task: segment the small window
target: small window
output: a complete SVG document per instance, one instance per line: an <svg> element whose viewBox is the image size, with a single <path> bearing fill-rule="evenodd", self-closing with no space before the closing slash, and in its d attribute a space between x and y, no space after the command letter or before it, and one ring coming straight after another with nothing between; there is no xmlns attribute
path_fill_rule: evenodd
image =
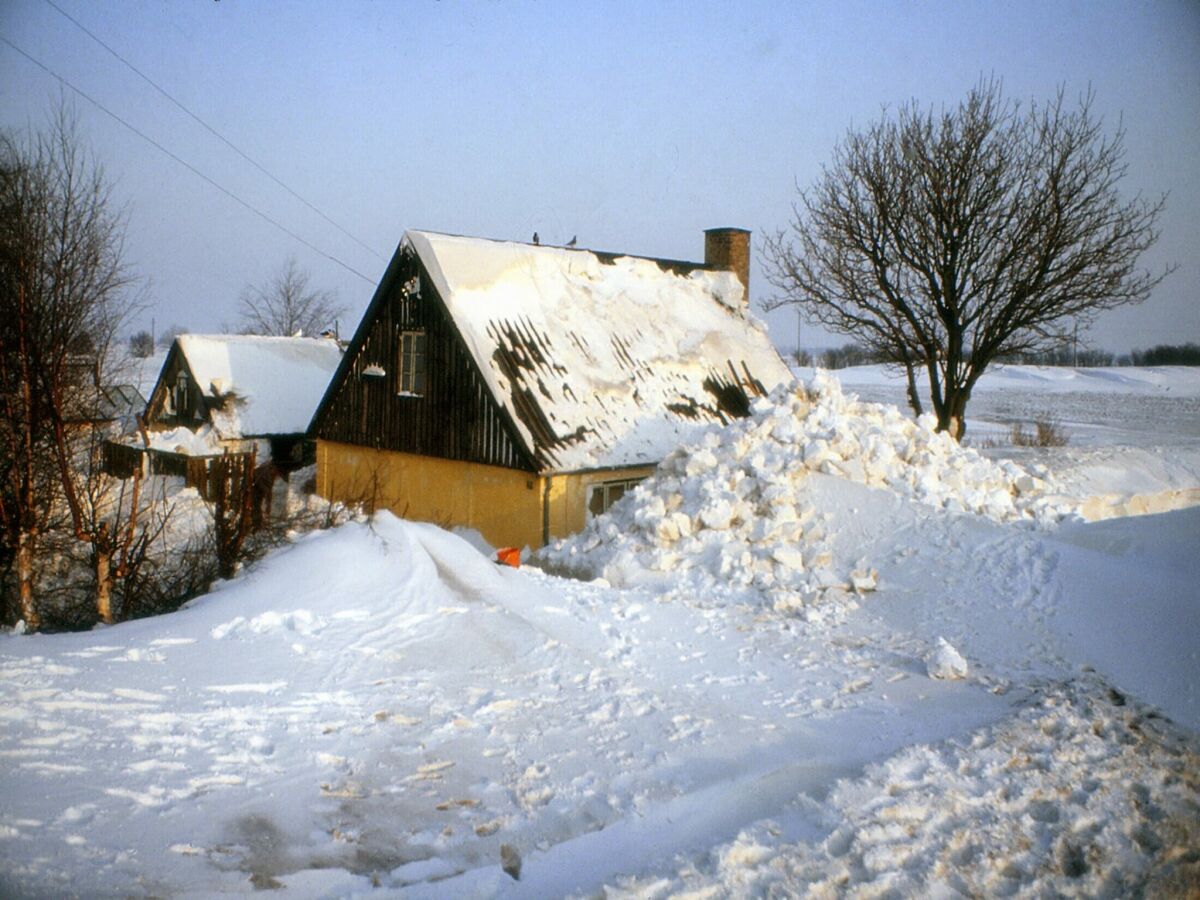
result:
<svg viewBox="0 0 1200 900"><path fill-rule="evenodd" d="M631 490L644 479L637 478L598 483L591 485L589 494L588 511L589 518L600 515L605 512L623 496L627 491Z"/></svg>
<svg viewBox="0 0 1200 900"><path fill-rule="evenodd" d="M190 412L190 402L189 379L186 371L180 370L177 374L176 382L172 398L175 416L181 419L187 417Z"/></svg>
<svg viewBox="0 0 1200 900"><path fill-rule="evenodd" d="M398 393L419 396L424 395L426 378L426 336L424 331L404 331L399 334L398 387Z"/></svg>

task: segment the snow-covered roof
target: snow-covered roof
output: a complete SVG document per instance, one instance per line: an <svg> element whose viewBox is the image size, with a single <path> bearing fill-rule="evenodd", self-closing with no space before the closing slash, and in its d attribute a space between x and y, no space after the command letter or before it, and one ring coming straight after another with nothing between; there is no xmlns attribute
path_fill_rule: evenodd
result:
<svg viewBox="0 0 1200 900"><path fill-rule="evenodd" d="M186 334L175 338L196 383L207 398L229 397L223 406L212 413L212 424L223 439L304 432L341 358L342 352L337 341L325 338L283 337L248 335L202 335Z"/></svg>
<svg viewBox="0 0 1200 900"><path fill-rule="evenodd" d="M752 395L791 378L762 326L744 307L742 283L731 272L582 250L409 231L403 240L419 257L497 401L507 408L528 451L544 470L565 471L656 463L698 426L727 417L739 385Z"/></svg>

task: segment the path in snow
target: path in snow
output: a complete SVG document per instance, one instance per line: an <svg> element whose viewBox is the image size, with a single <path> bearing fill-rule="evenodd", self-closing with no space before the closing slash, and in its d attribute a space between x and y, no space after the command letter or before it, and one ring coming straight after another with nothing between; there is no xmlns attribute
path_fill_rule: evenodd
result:
<svg viewBox="0 0 1200 900"><path fill-rule="evenodd" d="M53 895L81 882L119 893L230 889L247 884L332 884L312 871L386 875L392 885L495 866L503 842L526 849L531 874L557 868L539 854L601 832L614 853L635 822L686 813L697 825L670 847L697 849L783 807L798 790L825 791L834 779L913 741L938 737L1002 716L1012 703L972 683L934 683L923 677L919 645L880 658L864 636L837 635L753 606L723 609L715 596L693 603L498 569L451 536L429 526L408 526L383 517L371 532L359 525L308 538L178 614L84 634L8 638L0 651L6 699L0 754L6 758L0 840L6 879ZM614 856L592 873L596 884L619 871ZM759 782L776 787L749 803L742 788ZM336 569L347 591L331 593L324 580Z"/></svg>

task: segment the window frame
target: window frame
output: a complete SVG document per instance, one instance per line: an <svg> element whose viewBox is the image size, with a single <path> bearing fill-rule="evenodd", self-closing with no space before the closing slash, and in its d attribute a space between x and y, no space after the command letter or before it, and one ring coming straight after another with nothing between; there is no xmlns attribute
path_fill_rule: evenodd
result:
<svg viewBox="0 0 1200 900"><path fill-rule="evenodd" d="M647 476L632 478L626 478L592 482L588 486L586 513L586 520L589 521L597 516L605 513L623 496L645 480ZM598 512L593 509L594 498L601 492L601 507Z"/></svg>
<svg viewBox="0 0 1200 900"><path fill-rule="evenodd" d="M426 393L428 382L428 338L425 329L402 328L398 331L396 348L397 356L397 369L396 392L398 396L424 397Z"/></svg>
<svg viewBox="0 0 1200 900"><path fill-rule="evenodd" d="M175 383L171 391L171 401L176 419L190 418L193 414L190 387L191 379L189 374L185 369L181 368L176 372Z"/></svg>

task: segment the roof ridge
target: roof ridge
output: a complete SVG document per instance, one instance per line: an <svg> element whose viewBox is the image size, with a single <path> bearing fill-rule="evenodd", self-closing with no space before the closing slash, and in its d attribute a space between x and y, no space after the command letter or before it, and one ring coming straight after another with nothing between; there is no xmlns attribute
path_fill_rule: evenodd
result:
<svg viewBox="0 0 1200 900"><path fill-rule="evenodd" d="M405 235L411 234L501 244L509 244L527 247L537 251L552 251L582 253L589 253L600 258L602 262L623 258L649 261L670 267L687 267L704 271L723 271L725 270L702 261L688 260L626 252L604 250L582 246L559 245L503 238L498 238L469 235L425 229L406 229Z"/></svg>
<svg viewBox="0 0 1200 900"><path fill-rule="evenodd" d="M317 335L271 335L224 333L189 333L175 335L176 338L197 338L209 340L267 340L290 341L300 340L325 341L330 339Z"/></svg>

